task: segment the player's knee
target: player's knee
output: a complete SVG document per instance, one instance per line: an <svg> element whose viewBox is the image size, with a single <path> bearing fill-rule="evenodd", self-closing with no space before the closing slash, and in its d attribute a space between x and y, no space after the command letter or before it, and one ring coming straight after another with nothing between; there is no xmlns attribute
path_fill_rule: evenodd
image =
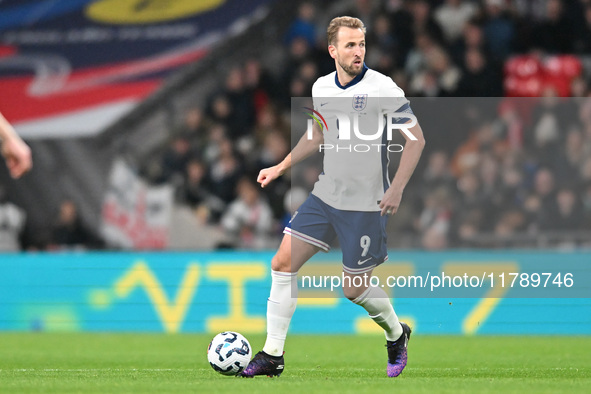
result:
<svg viewBox="0 0 591 394"><path fill-rule="evenodd" d="M361 288L353 286L346 286L348 287L343 287L343 293L345 297L351 301L352 301L359 297L365 290L364 288Z"/></svg>
<svg viewBox="0 0 591 394"><path fill-rule="evenodd" d="M291 272L291 259L287 258L286 257L279 254L277 254L272 258L271 263L272 269L273 271L286 272Z"/></svg>

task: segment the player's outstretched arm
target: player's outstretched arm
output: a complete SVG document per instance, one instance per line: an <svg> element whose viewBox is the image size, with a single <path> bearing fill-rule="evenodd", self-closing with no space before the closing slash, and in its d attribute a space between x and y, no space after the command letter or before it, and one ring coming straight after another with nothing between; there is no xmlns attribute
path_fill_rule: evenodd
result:
<svg viewBox="0 0 591 394"><path fill-rule="evenodd" d="M408 130L418 139L412 141L409 136L404 133L401 133L404 137L406 141L398 169L388 189L385 193L379 205L382 215L391 214L395 214L401 202L403 192L416 167L425 145L425 141L422 130L418 123Z"/></svg>
<svg viewBox="0 0 591 394"><path fill-rule="evenodd" d="M1 152L5 160L11 176L16 179L20 177L32 168L32 159L30 147L15 133L14 129L0 112L0 128Z"/></svg>
<svg viewBox="0 0 591 394"><path fill-rule="evenodd" d="M303 160L319 150L319 146L323 141L323 136L322 131L317 124L314 123L312 139L308 139L306 134L303 135L296 145L283 161L274 166L261 170L257 178L257 182L260 183L262 188L266 186L275 179L282 175L293 165Z"/></svg>

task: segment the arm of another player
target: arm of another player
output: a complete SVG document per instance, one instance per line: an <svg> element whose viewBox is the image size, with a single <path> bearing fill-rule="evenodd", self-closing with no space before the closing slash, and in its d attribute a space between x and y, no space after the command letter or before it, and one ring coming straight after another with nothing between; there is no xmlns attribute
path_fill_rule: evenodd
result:
<svg viewBox="0 0 591 394"><path fill-rule="evenodd" d="M381 215L390 214L396 214L401 201L403 192L419 160L425 145L425 141L422 130L418 122L416 125L408 129L418 140L412 140L404 133L402 133L406 141L398 169L392 181L390 186L385 193L379 205L381 209Z"/></svg>
<svg viewBox="0 0 591 394"><path fill-rule="evenodd" d="M31 151L29 147L16 133L14 129L0 112L0 140L2 141L1 152L4 157L11 176L16 179L20 177L32 168L32 160Z"/></svg>
<svg viewBox="0 0 591 394"><path fill-rule="evenodd" d="M324 138L320 127L314 123L312 139L308 139L306 134L303 135L296 145L283 161L274 166L261 170L257 178L257 182L260 183L262 188L263 188L275 179L282 175L293 165L303 160L319 150L319 146L323 143Z"/></svg>

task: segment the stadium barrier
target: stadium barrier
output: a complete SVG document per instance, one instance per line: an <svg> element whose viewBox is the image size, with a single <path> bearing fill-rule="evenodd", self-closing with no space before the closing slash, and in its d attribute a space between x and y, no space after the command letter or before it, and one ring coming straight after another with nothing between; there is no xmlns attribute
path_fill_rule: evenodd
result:
<svg viewBox="0 0 591 394"><path fill-rule="evenodd" d="M79 331L216 332L232 330L248 333L265 331L265 312L270 283L270 262L273 252L151 253L57 253L0 254L0 331ZM529 251L410 252L390 251L390 261L375 270L380 280L395 279L384 288L393 299L399 317L413 325L416 331L427 334L591 334L591 280L591 254L583 252ZM300 284L305 276L309 279L301 288L298 306L291 328L292 333L378 333L379 329L361 309L328 288L341 276L340 253L319 254L301 273ZM437 293L442 281L456 292ZM315 286L323 280L327 286L322 288ZM419 286L419 279L426 282L427 286Z"/></svg>

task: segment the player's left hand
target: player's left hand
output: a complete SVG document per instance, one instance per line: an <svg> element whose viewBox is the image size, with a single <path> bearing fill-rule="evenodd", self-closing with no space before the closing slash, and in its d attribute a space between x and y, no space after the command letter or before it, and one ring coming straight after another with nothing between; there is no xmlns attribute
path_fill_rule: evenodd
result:
<svg viewBox="0 0 591 394"><path fill-rule="evenodd" d="M402 197L402 191L400 188L390 187L385 193L379 205L381 212L381 216L388 215L394 215L397 211L399 207Z"/></svg>
<svg viewBox="0 0 591 394"><path fill-rule="evenodd" d="M30 148L26 143L19 138L9 138L2 142L1 152L4 157L11 176L16 179L20 177L32 168L32 157Z"/></svg>

